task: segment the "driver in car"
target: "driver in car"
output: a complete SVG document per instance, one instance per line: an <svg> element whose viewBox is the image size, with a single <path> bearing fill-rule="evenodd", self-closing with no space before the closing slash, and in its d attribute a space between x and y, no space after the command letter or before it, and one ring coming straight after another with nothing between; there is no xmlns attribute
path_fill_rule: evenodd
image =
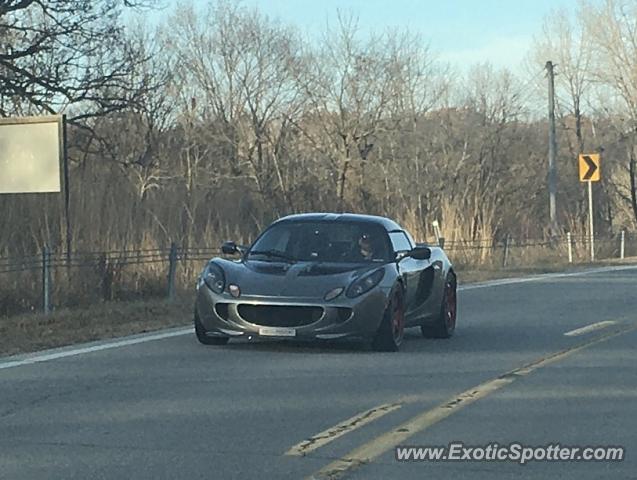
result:
<svg viewBox="0 0 637 480"><path fill-rule="evenodd" d="M360 256L361 256L363 260L373 260L374 250L373 245L371 240L371 236L367 233L363 233L359 239L358 242Z"/></svg>

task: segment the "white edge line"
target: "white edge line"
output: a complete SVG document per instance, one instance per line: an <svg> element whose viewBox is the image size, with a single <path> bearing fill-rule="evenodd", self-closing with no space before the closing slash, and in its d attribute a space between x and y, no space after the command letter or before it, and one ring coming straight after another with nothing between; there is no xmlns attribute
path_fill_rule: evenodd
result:
<svg viewBox="0 0 637 480"><path fill-rule="evenodd" d="M605 328L606 328L617 323L616 321L608 320L607 321L603 321L595 323L579 328L572 330L563 334L566 336L578 336Z"/></svg>
<svg viewBox="0 0 637 480"><path fill-rule="evenodd" d="M538 281L549 279L579 276L591 274L618 271L637 269L637 265L629 265L627 266L614 266L604 267L565 273L550 273L525 277L514 277L458 286L458 290L470 290L504 285L508 285Z"/></svg>
<svg viewBox="0 0 637 480"><path fill-rule="evenodd" d="M0 363L0 370L38 363L90 353L99 351L127 346L179 336L187 335L193 332L193 328L183 328L178 330L173 329L157 333L152 333L128 337L115 341L105 341L97 343L69 349L64 347L60 349L47 350L28 356L20 355L12 357L8 357L5 362Z"/></svg>
<svg viewBox="0 0 637 480"><path fill-rule="evenodd" d="M105 350L117 348L185 335L192 333L193 329L191 328L171 329L146 334L124 337L115 341L106 340L101 342L41 351L31 354L6 357L0 360L0 370L23 366ZM637 265L630 265L626 266L617 266L605 267L566 273L552 273L527 277L515 277L459 286L458 290L469 290L537 281L554 278L558 278L625 270L637 269Z"/></svg>

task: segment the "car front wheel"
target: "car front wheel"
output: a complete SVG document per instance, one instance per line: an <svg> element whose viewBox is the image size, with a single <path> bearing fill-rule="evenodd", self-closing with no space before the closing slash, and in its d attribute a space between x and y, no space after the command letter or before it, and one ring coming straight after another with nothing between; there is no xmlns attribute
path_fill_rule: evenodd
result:
<svg viewBox="0 0 637 480"><path fill-rule="evenodd" d="M452 336L455 330L457 315L457 281L454 272L449 272L445 282L442 301L440 309L440 313L436 319L435 324L431 325L425 325L421 326L421 331L424 337L429 338L448 338Z"/></svg>
<svg viewBox="0 0 637 480"><path fill-rule="evenodd" d="M374 339L372 343L372 349L379 351L398 351L403 341L404 335L404 322L405 318L404 309L404 296L401 288L396 288L392 294L389 302L383 315L383 319Z"/></svg>

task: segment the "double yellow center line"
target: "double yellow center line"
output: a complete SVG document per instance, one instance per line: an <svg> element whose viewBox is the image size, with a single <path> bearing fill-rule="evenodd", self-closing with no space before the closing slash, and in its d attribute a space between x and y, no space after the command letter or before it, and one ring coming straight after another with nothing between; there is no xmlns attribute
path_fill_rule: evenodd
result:
<svg viewBox="0 0 637 480"><path fill-rule="evenodd" d="M563 360L571 355L592 346L637 329L637 324L632 323L569 348L536 360L469 389L433 408L415 416L392 430L380 435L327 465L309 477L308 480L333 480L341 478L350 471L362 465L369 463L383 454L402 444L413 435L423 431L473 403L512 383L517 379L556 362ZM403 404L413 402L415 397L406 397L394 403L382 405L351 418L291 448L285 455L305 455L343 435L399 408Z"/></svg>

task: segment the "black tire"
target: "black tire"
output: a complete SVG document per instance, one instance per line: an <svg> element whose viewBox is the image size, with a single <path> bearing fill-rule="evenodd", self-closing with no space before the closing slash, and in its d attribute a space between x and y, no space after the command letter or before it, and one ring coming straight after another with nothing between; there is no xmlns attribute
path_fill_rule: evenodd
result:
<svg viewBox="0 0 637 480"><path fill-rule="evenodd" d="M205 345L225 345L229 342L229 337L211 337L206 335L206 331L201 323L197 312L195 312L194 319L194 323L196 336L199 342Z"/></svg>
<svg viewBox="0 0 637 480"><path fill-rule="evenodd" d="M454 272L449 272L445 282L440 312L433 325L425 325L421 326L422 335L426 338L450 338L454 333L456 325L457 315L457 281Z"/></svg>
<svg viewBox="0 0 637 480"><path fill-rule="evenodd" d="M372 348L377 351L394 352L399 350L404 338L405 311L404 310L404 296L402 288L396 288L392 294L391 299L383 315L383 319L379 328L372 342Z"/></svg>

